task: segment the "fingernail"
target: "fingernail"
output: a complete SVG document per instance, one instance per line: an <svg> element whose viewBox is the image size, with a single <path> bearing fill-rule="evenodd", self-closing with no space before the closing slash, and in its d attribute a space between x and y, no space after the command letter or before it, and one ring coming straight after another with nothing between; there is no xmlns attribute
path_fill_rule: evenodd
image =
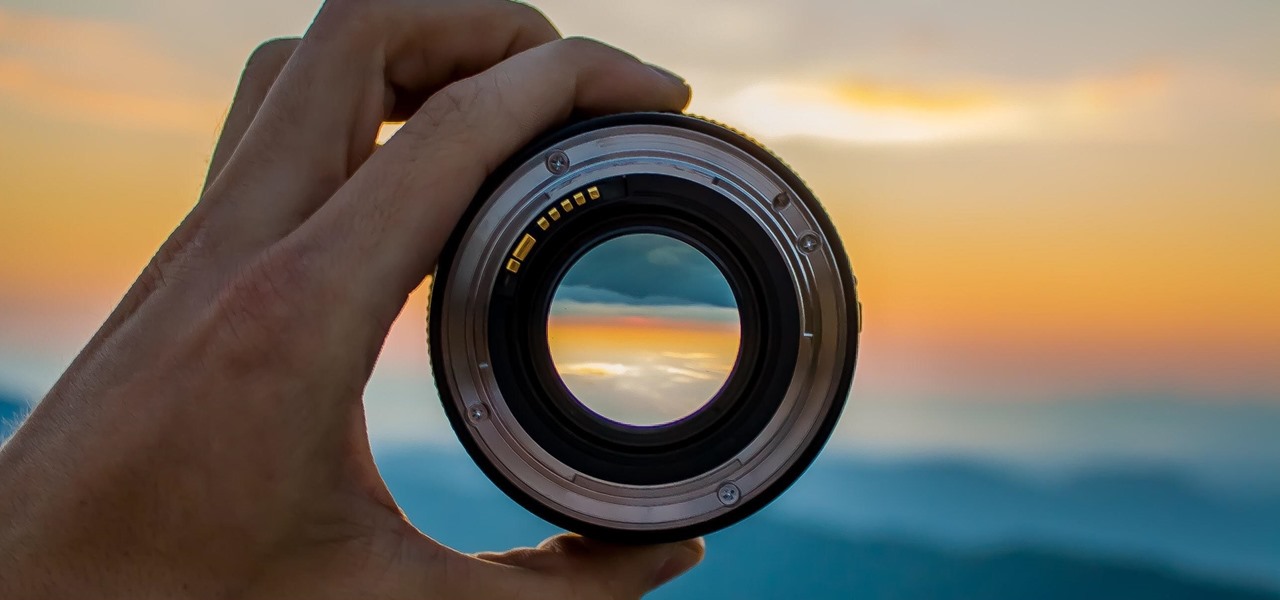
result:
<svg viewBox="0 0 1280 600"><path fill-rule="evenodd" d="M660 586L681 575L700 563L705 553L705 544L701 537L674 545L672 555L665 560L655 575L653 587Z"/></svg>
<svg viewBox="0 0 1280 600"><path fill-rule="evenodd" d="M656 65L650 63L646 63L650 68L675 83L682 86L686 86L688 85L685 79L671 71Z"/></svg>

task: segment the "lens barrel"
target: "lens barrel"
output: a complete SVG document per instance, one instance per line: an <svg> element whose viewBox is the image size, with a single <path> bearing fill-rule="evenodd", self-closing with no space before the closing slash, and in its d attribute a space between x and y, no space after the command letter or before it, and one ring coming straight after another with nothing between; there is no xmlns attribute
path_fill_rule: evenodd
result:
<svg viewBox="0 0 1280 600"><path fill-rule="evenodd" d="M432 283L428 326L431 359L439 394L450 423L469 454L495 484L525 508L556 525L589 536L624 543L648 543L686 539L718 530L751 515L778 496L808 467L828 439L842 409L852 381L862 318L854 278L836 230L812 193L784 163L753 140L714 122L674 113L630 113L577 122L530 145L497 170L485 183L447 244ZM554 298L571 267L596 247L637 234L665 236L686 244L710 259L731 288L741 334L736 356L720 390L695 412L671 422L639 426L606 419L575 397L552 359L547 326Z"/></svg>

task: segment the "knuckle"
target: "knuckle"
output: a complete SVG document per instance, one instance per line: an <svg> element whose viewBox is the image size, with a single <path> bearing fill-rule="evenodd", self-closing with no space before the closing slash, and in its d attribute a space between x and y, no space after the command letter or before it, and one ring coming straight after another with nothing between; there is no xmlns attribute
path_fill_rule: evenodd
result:
<svg viewBox="0 0 1280 600"><path fill-rule="evenodd" d="M465 163L467 172L456 174L461 177L485 176L494 168L487 152L484 132L493 128L492 122L504 117L505 103L500 83L491 72L485 72L443 87L429 98L405 127L396 134L408 147L432 148L433 152L470 157ZM476 174L469 170L476 169Z"/></svg>
<svg viewBox="0 0 1280 600"><path fill-rule="evenodd" d="M335 14L343 16L351 16L369 11L378 7L385 3L383 0L325 0L322 4L319 15L328 15Z"/></svg>
<svg viewBox="0 0 1280 600"><path fill-rule="evenodd" d="M518 21L531 33L550 38L559 38L559 33L551 20L539 9L525 2L507 0L507 5L511 7Z"/></svg>
<svg viewBox="0 0 1280 600"><path fill-rule="evenodd" d="M246 71L255 70L260 67L279 65L284 63L291 57L299 42L300 38L273 38L262 43L253 50L248 59L245 67Z"/></svg>
<svg viewBox="0 0 1280 600"><path fill-rule="evenodd" d="M376 37L384 30L389 4L386 0L326 0L322 6L306 35L307 39L320 38L348 37L353 34L359 37Z"/></svg>
<svg viewBox="0 0 1280 600"><path fill-rule="evenodd" d="M171 285L181 278L181 269L174 257L167 257L157 254L147 265L137 280L137 284L143 294L148 295L152 294Z"/></svg>
<svg viewBox="0 0 1280 600"><path fill-rule="evenodd" d="M558 56L575 59L580 58L598 58L618 53L615 49L595 39L581 36L573 36L554 42L555 50Z"/></svg>
<svg viewBox="0 0 1280 600"><path fill-rule="evenodd" d="M199 240L200 232L193 233L180 229L164 243L144 268L135 283L142 295L148 296L170 286L184 284L205 258Z"/></svg>
<svg viewBox="0 0 1280 600"><path fill-rule="evenodd" d="M484 99L478 82L474 77L455 82L443 88L429 98L422 108L423 115L434 130L441 131L448 125L456 122L465 126L477 108L477 104Z"/></svg>

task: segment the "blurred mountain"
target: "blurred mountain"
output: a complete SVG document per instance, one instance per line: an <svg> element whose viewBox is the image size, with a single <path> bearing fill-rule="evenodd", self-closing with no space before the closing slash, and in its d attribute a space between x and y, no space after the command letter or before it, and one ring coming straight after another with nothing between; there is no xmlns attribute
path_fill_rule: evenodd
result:
<svg viewBox="0 0 1280 600"><path fill-rule="evenodd" d="M29 404L17 395L0 389L0 441L4 440L8 435L14 431L30 410Z"/></svg>
<svg viewBox="0 0 1280 600"><path fill-rule="evenodd" d="M1133 518L1127 503L1146 498L1155 513L1192 514L1195 502L1205 499L1165 477L1129 482L1118 472L1057 487L1032 485L1000 471L961 463L875 464L830 459L816 466L781 500L745 522L709 537L707 562L652 597L673 599L717 597L758 598L982 599L1133 598L1279 598L1276 591L1225 581L1238 574L1201 565L1185 568L1161 555L1137 550L1140 534L1131 529L1128 552L1096 542L1094 552L1067 536L1045 534L1070 527L1060 519L1090 518L1081 527L1098 527L1097 513L1112 507ZM439 540L466 552L533 545L557 531L505 497L459 452L424 447L379 453L378 462L389 487L415 524ZM1224 511L1207 508L1190 518L1211 529ZM1049 508L1084 503L1061 518L1045 514ZM1172 491L1186 496L1166 503L1159 493ZM1163 533L1148 530L1158 540Z"/></svg>
<svg viewBox="0 0 1280 600"><path fill-rule="evenodd" d="M743 598L762 598L925 600L1057 600L1095 598L1170 600L1214 599L1218 600L1277 599L1279 594L1196 579L1164 568L1095 559L1032 548L1020 548L994 552L959 552L911 542L868 539L850 539L795 526L760 516L708 539L708 560L694 572L652 597L673 599L723 597L725 591L738 590Z"/></svg>
<svg viewBox="0 0 1280 600"><path fill-rule="evenodd" d="M1138 557L1204 573L1261 582L1280 589L1280 496L1236 494L1201 489L1170 470L1113 469L1092 471L1058 482L1039 480L996 468L951 461L909 462L880 462L833 457L816 465L772 508L790 519L859 536L902 536L939 542L952 547L978 549L1015 544L1027 544L1120 558Z"/></svg>

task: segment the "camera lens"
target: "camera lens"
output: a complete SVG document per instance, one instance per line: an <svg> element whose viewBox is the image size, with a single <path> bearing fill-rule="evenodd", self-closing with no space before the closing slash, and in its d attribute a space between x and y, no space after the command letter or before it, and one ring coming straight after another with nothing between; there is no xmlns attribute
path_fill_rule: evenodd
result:
<svg viewBox="0 0 1280 600"><path fill-rule="evenodd" d="M679 239L661 234L635 233L610 239L587 251L569 269L553 295L547 325L547 337L556 371L574 398L595 415L620 424L651 427L669 424L691 416L705 405L722 389L738 357L740 330L740 319L734 294L721 270L704 253Z"/></svg>
<svg viewBox="0 0 1280 600"><path fill-rule="evenodd" d="M572 125L530 145L493 173L479 192L443 250L430 295L429 338L433 371L446 414L464 447L491 480L518 503L550 522L585 535L621 542L658 542L702 535L742 520L781 494L813 460L830 435L850 389L861 322L853 275L834 227L812 194L787 166L752 140L715 123L684 115L638 113L598 118Z"/></svg>

